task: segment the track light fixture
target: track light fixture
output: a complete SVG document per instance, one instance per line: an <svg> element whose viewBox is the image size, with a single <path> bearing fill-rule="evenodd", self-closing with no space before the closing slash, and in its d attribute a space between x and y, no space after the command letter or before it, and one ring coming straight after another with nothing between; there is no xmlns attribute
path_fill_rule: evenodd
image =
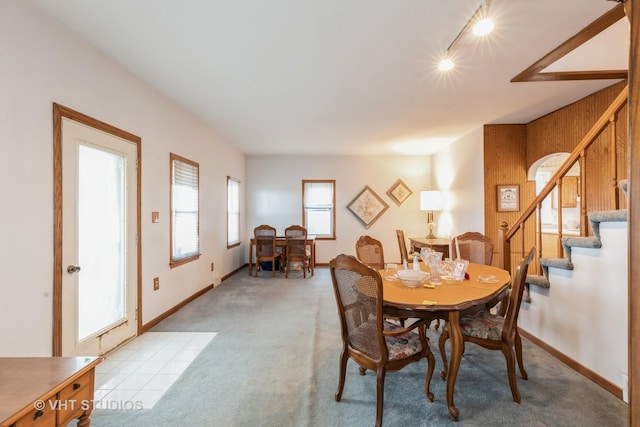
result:
<svg viewBox="0 0 640 427"><path fill-rule="evenodd" d="M489 0L484 0L479 6L450 44L446 50L445 55L438 64L438 70L445 72L454 68L454 63L451 54L452 49L470 26L473 26L472 30L474 35L481 37L486 35L492 32L495 26L493 21L488 14L489 4Z"/></svg>

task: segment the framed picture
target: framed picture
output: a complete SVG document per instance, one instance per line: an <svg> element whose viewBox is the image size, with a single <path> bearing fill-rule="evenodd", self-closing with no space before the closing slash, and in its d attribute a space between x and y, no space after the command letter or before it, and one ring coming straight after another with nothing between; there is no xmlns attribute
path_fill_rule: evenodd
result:
<svg viewBox="0 0 640 427"><path fill-rule="evenodd" d="M368 185L349 203L348 208L367 229L377 221L388 208L388 206Z"/></svg>
<svg viewBox="0 0 640 427"><path fill-rule="evenodd" d="M497 185L497 212L515 212L520 210L519 197L519 185Z"/></svg>
<svg viewBox="0 0 640 427"><path fill-rule="evenodd" d="M412 192L404 182L399 178L391 187L387 192L387 194L399 207L408 199Z"/></svg>

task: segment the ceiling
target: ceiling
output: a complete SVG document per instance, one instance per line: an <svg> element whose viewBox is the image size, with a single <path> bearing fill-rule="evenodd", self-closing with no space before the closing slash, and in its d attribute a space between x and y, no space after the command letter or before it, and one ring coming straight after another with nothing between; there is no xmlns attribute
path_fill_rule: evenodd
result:
<svg viewBox="0 0 640 427"><path fill-rule="evenodd" d="M457 59L456 67L448 75L437 71L437 62L479 5L479 0L107 0L32 0L36 5L204 123L247 155L318 154L343 155L388 155L409 148L409 152L428 154L488 123L525 123L612 84L617 80L560 81L510 83L511 79L617 4L607 0L494 0L489 4L497 26L491 36L478 40L468 31L455 44L451 52ZM624 19L567 56L555 69L579 68L618 69L627 67L628 21ZM412 145L427 143L427 149Z"/></svg>

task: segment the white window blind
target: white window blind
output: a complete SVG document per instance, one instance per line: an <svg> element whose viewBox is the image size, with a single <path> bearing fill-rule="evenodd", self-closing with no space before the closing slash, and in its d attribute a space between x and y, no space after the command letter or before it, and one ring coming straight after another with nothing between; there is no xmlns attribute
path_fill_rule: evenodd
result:
<svg viewBox="0 0 640 427"><path fill-rule="evenodd" d="M181 264L199 257L199 164L180 157L171 153L171 264Z"/></svg>
<svg viewBox="0 0 640 427"><path fill-rule="evenodd" d="M316 180L312 181L303 180L303 209L304 215L303 220L303 224L307 229L309 235L314 235L318 238L335 238L335 213L334 209L335 201L335 181L331 180L323 181Z"/></svg>
<svg viewBox="0 0 640 427"><path fill-rule="evenodd" d="M239 193L240 189L240 181L237 180L227 176L227 247L237 246L240 242L240 197Z"/></svg>

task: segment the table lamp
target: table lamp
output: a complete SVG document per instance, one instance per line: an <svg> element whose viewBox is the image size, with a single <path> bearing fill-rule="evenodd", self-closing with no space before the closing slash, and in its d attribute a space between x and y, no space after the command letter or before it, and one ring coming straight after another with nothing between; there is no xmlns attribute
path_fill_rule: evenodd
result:
<svg viewBox="0 0 640 427"><path fill-rule="evenodd" d="M436 239L437 237L433 234L434 222L434 211L438 211L441 210L441 196L440 191L436 190L429 190L425 191L420 191L420 211L427 211L427 225L429 232L427 239Z"/></svg>

